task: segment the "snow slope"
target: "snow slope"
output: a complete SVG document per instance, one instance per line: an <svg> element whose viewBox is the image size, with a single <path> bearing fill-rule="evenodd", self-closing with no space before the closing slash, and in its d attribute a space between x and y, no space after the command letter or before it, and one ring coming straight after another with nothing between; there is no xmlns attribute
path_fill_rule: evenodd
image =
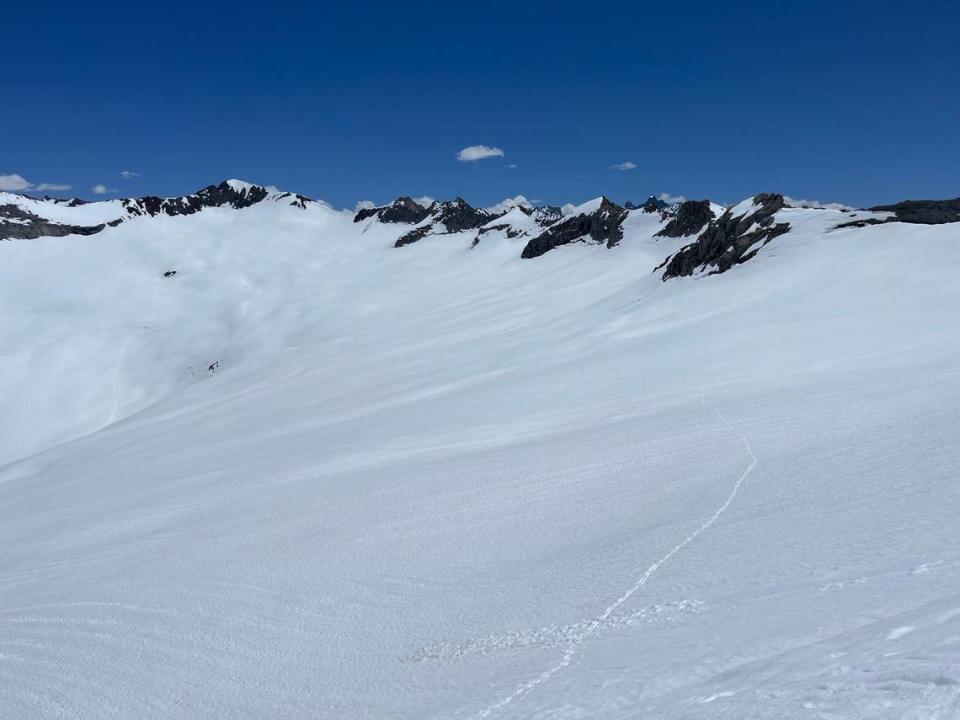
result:
<svg viewBox="0 0 960 720"><path fill-rule="evenodd" d="M723 275L662 281L653 269L688 240L655 239L657 216L630 213L618 248L569 244L533 260L519 260L517 241L432 235L397 251L392 244L409 226L363 223L326 207L266 203L243 209L209 208L190 216L136 218L96 235L0 243L0 608L0 705L2 717L273 718L960 718L960 369L959 226L881 225L830 231L844 216L835 210L780 210L793 229Z"/></svg>

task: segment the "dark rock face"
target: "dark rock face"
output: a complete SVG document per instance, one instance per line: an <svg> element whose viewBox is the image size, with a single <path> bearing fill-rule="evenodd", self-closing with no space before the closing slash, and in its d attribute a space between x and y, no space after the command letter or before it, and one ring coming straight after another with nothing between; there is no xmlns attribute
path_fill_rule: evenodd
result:
<svg viewBox="0 0 960 720"><path fill-rule="evenodd" d="M890 205L876 206L868 209L877 212L892 212L895 216L884 218L863 218L839 224L833 229L854 228L862 228L867 226L899 222L917 224L942 224L960 222L960 198L945 200L909 200Z"/></svg>
<svg viewBox="0 0 960 720"><path fill-rule="evenodd" d="M550 225L558 221L562 218L562 211L560 207L550 205L534 208L533 212L534 216L538 223L545 227Z"/></svg>
<svg viewBox="0 0 960 720"><path fill-rule="evenodd" d="M626 209L619 206L604 197L601 201L599 208L594 213L577 215L565 218L551 225L542 233L528 242L520 257L527 259L537 257L557 247L575 242L590 242L596 244L606 244L610 249L619 243L623 235L622 224L628 213Z"/></svg>
<svg viewBox="0 0 960 720"><path fill-rule="evenodd" d="M433 205L439 211L434 213L436 223L442 223L449 234L479 227L493 220L496 216L483 210L474 208L459 197L451 202L445 202Z"/></svg>
<svg viewBox="0 0 960 720"><path fill-rule="evenodd" d="M479 241L482 235L491 232L500 231L504 231L508 238L513 239L523 234L523 233L508 223L486 226L480 229L477 236L473 242L472 246L475 246Z"/></svg>
<svg viewBox="0 0 960 720"><path fill-rule="evenodd" d="M665 262L664 280L674 277L689 276L699 269L705 269L710 266L717 267L710 274L722 273L737 264L745 262L754 256L761 247L790 229L789 223L774 223L773 215L785 206L783 195L763 193L753 198L756 209L734 217L729 210L718 219L711 222L696 241L684 247Z"/></svg>
<svg viewBox="0 0 960 720"><path fill-rule="evenodd" d="M641 205L638 205L628 200L624 205L624 208L628 210L634 210L639 209L649 213L657 212L665 209L669 207L669 203L663 200L657 198L652 195Z"/></svg>
<svg viewBox="0 0 960 720"><path fill-rule="evenodd" d="M311 198L298 194L285 192L278 195L276 199L277 201L288 198L292 198L289 205L302 209L306 209L308 202L312 202Z"/></svg>
<svg viewBox="0 0 960 720"><path fill-rule="evenodd" d="M33 239L41 237L61 237L74 234L79 235L92 235L104 229L105 225L101 224L90 226L78 226L58 223L44 219L14 204L0 205L0 240L14 240Z"/></svg>
<svg viewBox="0 0 960 720"><path fill-rule="evenodd" d="M431 234L433 229L433 225L423 225L414 229L400 237L395 243L394 247L399 248L416 242Z"/></svg>
<svg viewBox="0 0 960 720"><path fill-rule="evenodd" d="M354 218L354 222L359 222L373 216L378 217L381 222L390 223L399 223L416 224L424 220L430 213L430 209L422 206L407 196L402 196L388 205L380 207L361 209Z"/></svg>
<svg viewBox="0 0 960 720"><path fill-rule="evenodd" d="M909 200L890 205L871 207L871 211L887 211L895 213L896 221L908 223L925 224L942 224L956 222L960 222L960 198L948 200Z"/></svg>
<svg viewBox="0 0 960 720"><path fill-rule="evenodd" d="M49 195L44 195L41 199L47 202L51 202L57 204L62 204L71 207L76 207L88 204L88 202L79 198L74 198L68 199L56 198ZM27 197L31 197L28 194Z"/></svg>
<svg viewBox="0 0 960 720"><path fill-rule="evenodd" d="M856 220L837 225L834 229L853 228L861 228L873 225L885 224L895 219L892 218L884 219L870 218L866 218L862 219Z"/></svg>
<svg viewBox="0 0 960 720"><path fill-rule="evenodd" d="M397 248L414 243L428 235L457 233L466 230L479 228L497 217L483 210L474 208L459 197L452 201L435 203L430 207L429 222L415 228L398 239L395 244Z"/></svg>
<svg viewBox="0 0 960 720"><path fill-rule="evenodd" d="M659 212L662 209L668 207L668 203L658 199L651 195L648 198L641 207L644 212L649 213Z"/></svg>
<svg viewBox="0 0 960 720"><path fill-rule="evenodd" d="M264 200L269 194L265 187L253 185L248 188L238 189L226 181L217 185L211 185L191 195L175 198L162 198L151 196L134 199L123 199L122 205L130 216L140 216L145 215L154 216L162 214L173 216L194 214L205 208L227 206L237 209L248 207ZM309 199L302 196L296 196L291 204L303 207Z"/></svg>
<svg viewBox="0 0 960 720"><path fill-rule="evenodd" d="M708 200L700 200L698 201L685 201L680 204L672 218L662 230L656 236L678 238L698 234L708 223L714 219L714 215Z"/></svg>
<svg viewBox="0 0 960 720"><path fill-rule="evenodd" d="M120 216L105 223L92 226L74 226L46 220L14 204L0 206L0 239L31 239L44 236L59 237L73 234L91 235L101 231L106 227L115 227L130 217L165 215L189 215L210 207L230 207L236 209L249 207L265 200L271 193L264 187L224 181L218 185L211 185L191 195L175 198L161 198L153 196L121 200ZM311 200L302 194L282 193L273 197L277 201L289 200L290 205L304 209ZM49 199L54 203L75 207L87 203L78 199L66 200Z"/></svg>
<svg viewBox="0 0 960 720"><path fill-rule="evenodd" d="M534 208L516 206L514 209L533 219L537 227L537 232L531 232L529 227L519 228L513 225L508 221L496 224L492 221L479 229L478 234L471 244L471 248L475 247L488 232L502 231L510 239L515 239L522 236L529 236L537 234L544 228L548 227L558 221L563 216L560 207L549 206Z"/></svg>

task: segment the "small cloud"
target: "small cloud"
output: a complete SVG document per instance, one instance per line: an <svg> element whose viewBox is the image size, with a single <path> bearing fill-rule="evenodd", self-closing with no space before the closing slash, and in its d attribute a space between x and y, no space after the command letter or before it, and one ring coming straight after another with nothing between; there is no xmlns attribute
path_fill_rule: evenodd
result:
<svg viewBox="0 0 960 720"><path fill-rule="evenodd" d="M796 207L806 207L822 209L843 210L851 206L838 203L825 203L818 200L797 199L784 195L784 199L788 205Z"/></svg>
<svg viewBox="0 0 960 720"><path fill-rule="evenodd" d="M124 170L119 173L122 178L127 179L131 179L141 177L140 173L135 172L127 170Z"/></svg>
<svg viewBox="0 0 960 720"><path fill-rule="evenodd" d="M568 215L575 210L577 206L571 203L565 203L561 208L561 214L564 216Z"/></svg>
<svg viewBox="0 0 960 720"><path fill-rule="evenodd" d="M425 196L427 195L416 198L412 198L417 204L425 208L429 208L430 206L434 204L435 200L433 197Z"/></svg>
<svg viewBox="0 0 960 720"><path fill-rule="evenodd" d="M354 208L355 213L361 210L366 209L372 209L378 206L372 201L368 200L362 200L357 202Z"/></svg>
<svg viewBox="0 0 960 720"><path fill-rule="evenodd" d="M43 183L35 184L29 181L20 175L15 173L13 174L0 175L0 191L12 191L14 192L26 190L43 191L64 191L69 190L73 187L69 184L55 183Z"/></svg>
<svg viewBox="0 0 960 720"><path fill-rule="evenodd" d="M637 166L633 161L627 161L622 163L611 165L609 169L623 171L631 170L636 168Z"/></svg>
<svg viewBox="0 0 960 720"><path fill-rule="evenodd" d="M527 198L522 195L518 195L512 198L508 198L492 206L485 208L486 211L493 214L502 214L516 207L532 208L533 204Z"/></svg>
<svg viewBox="0 0 960 720"><path fill-rule="evenodd" d="M116 189L107 187L107 186L101 183L95 184L92 189L92 193L99 195L107 194L116 192Z"/></svg>
<svg viewBox="0 0 960 720"><path fill-rule="evenodd" d="M516 164L508 164L506 167L510 169L514 169L518 167L517 166Z"/></svg>
<svg viewBox="0 0 960 720"><path fill-rule="evenodd" d="M7 175L0 175L0 190L5 191L15 191L31 189L34 185L18 174L9 174Z"/></svg>
<svg viewBox="0 0 960 720"><path fill-rule="evenodd" d="M674 196L667 193L660 193L658 196L659 199L670 204L678 204L686 201L686 197L681 195L677 196Z"/></svg>
<svg viewBox="0 0 960 720"><path fill-rule="evenodd" d="M475 145L464 148L458 152L457 159L462 162L469 162L476 161L493 157L504 157L504 151L497 147L490 147L483 145Z"/></svg>

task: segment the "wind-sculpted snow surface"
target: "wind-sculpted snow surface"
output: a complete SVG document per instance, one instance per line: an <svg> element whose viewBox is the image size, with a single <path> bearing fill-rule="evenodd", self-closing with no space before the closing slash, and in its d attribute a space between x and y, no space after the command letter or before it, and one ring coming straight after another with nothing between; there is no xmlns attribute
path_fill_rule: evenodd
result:
<svg viewBox="0 0 960 720"><path fill-rule="evenodd" d="M216 205L191 214L136 215L96 233L0 243L0 717L6 718L202 718L501 719L956 718L960 709L960 484L960 448L959 225L894 222L836 229L847 221L888 215L781 206L771 221L791 228L724 274L662 279L656 267L701 236L665 237L663 212L623 211L617 244L571 241L528 261L519 253L543 229L540 217L517 208L476 227L431 234L398 250L393 246L416 225L270 197L246 206ZM46 221L84 226L107 222L121 202L31 207Z"/></svg>
<svg viewBox="0 0 960 720"><path fill-rule="evenodd" d="M738 494L742 485L756 465L757 459L748 440L740 435L750 460L749 465L737 479L722 504L697 528L646 569L642 575L621 595L595 618L569 637L561 659L556 664L520 686L512 693L494 703L477 714L477 718L484 718L497 713L511 703L517 702L540 685L547 682L557 673L569 666L582 643L588 640L609 621L611 615L632 598L636 593L642 589L657 571L713 525L727 510ZM729 430L736 432L719 408L714 408L718 417Z"/></svg>

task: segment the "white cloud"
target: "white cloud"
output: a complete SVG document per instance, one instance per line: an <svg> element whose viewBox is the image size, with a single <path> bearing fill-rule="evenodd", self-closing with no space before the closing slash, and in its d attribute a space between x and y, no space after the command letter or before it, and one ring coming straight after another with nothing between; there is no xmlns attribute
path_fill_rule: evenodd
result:
<svg viewBox="0 0 960 720"><path fill-rule="evenodd" d="M561 208L561 214L564 216L568 215L575 210L577 206L571 203L565 203Z"/></svg>
<svg viewBox="0 0 960 720"><path fill-rule="evenodd" d="M532 204L524 195L518 195L512 198L508 198L492 206L485 208L487 212L495 214L500 214L508 211L515 207L531 208Z"/></svg>
<svg viewBox="0 0 960 720"><path fill-rule="evenodd" d="M20 191L24 190L47 191L62 191L69 190L73 187L67 184L57 183L43 183L35 184L29 181L20 175L15 174L0 175L0 191Z"/></svg>
<svg viewBox="0 0 960 720"><path fill-rule="evenodd" d="M372 209L378 206L372 201L368 200L362 200L357 202L354 208L354 212L358 212L363 209Z"/></svg>
<svg viewBox="0 0 960 720"><path fill-rule="evenodd" d="M622 163L611 165L609 169L616 170L625 171L634 169L638 166L632 161L627 161Z"/></svg>
<svg viewBox="0 0 960 720"><path fill-rule="evenodd" d="M475 145L464 148L458 152L457 159L462 162L467 162L476 161L493 157L503 157L505 152L501 149L496 147L490 147L483 145Z"/></svg>
<svg viewBox="0 0 960 720"><path fill-rule="evenodd" d="M416 198L412 198L416 203L425 208L429 208L435 201L434 197L426 196L427 195Z"/></svg>
<svg viewBox="0 0 960 720"><path fill-rule="evenodd" d="M798 199L787 196L784 196L784 199L788 205L799 207L808 207L824 209L841 210L849 208L851 206L838 203L825 203L818 200L814 200Z"/></svg>
<svg viewBox="0 0 960 720"><path fill-rule="evenodd" d="M0 175L0 190L7 191L15 191L31 189L34 185L18 174L10 174L8 175Z"/></svg>
<svg viewBox="0 0 960 720"><path fill-rule="evenodd" d="M517 168L517 165L515 164L509 164L505 167L512 169Z"/></svg>
<svg viewBox="0 0 960 720"><path fill-rule="evenodd" d="M670 204L678 204L686 201L688 199L686 197L681 195L677 196L674 196L667 193L660 193L658 196L659 199Z"/></svg>
<svg viewBox="0 0 960 720"><path fill-rule="evenodd" d="M107 186L101 183L99 183L93 186L92 191L95 194L100 195L104 194L115 193L117 189L107 187Z"/></svg>
<svg viewBox="0 0 960 720"><path fill-rule="evenodd" d="M141 176L140 173L135 172L127 170L123 170L118 174L125 179L131 179L136 178Z"/></svg>

